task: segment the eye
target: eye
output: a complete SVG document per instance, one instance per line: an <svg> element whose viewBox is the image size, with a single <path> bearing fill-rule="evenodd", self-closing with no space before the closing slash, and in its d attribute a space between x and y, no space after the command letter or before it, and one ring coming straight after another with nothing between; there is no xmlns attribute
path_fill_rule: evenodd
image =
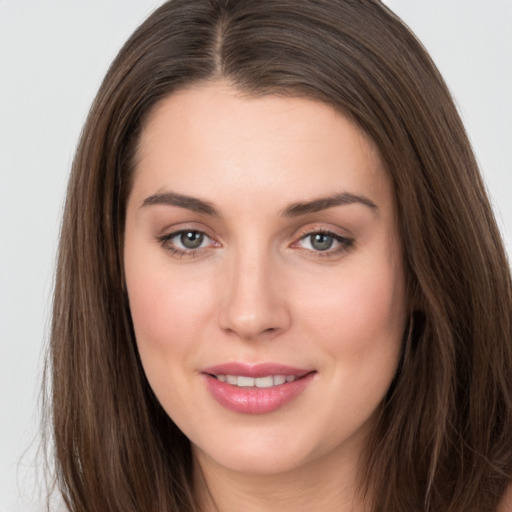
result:
<svg viewBox="0 0 512 512"><path fill-rule="evenodd" d="M305 243L307 241L308 248L319 251L325 251L331 249L335 241L334 236L329 234L323 233L313 233L302 239Z"/></svg>
<svg viewBox="0 0 512 512"><path fill-rule="evenodd" d="M182 256L187 255L192 255L198 250L217 245L218 244L202 231L196 230L185 229L165 235L159 238L159 241L163 247L171 252Z"/></svg>
<svg viewBox="0 0 512 512"><path fill-rule="evenodd" d="M181 233L175 236L172 240L176 239L173 243L179 243L183 248L188 249L196 249L201 247L204 242L206 237L204 233L197 231L182 231Z"/></svg>
<svg viewBox="0 0 512 512"><path fill-rule="evenodd" d="M326 231L317 231L315 232L311 232L300 238L296 245L301 248L318 253L335 254L348 250L353 244L355 240L344 237L332 232Z"/></svg>

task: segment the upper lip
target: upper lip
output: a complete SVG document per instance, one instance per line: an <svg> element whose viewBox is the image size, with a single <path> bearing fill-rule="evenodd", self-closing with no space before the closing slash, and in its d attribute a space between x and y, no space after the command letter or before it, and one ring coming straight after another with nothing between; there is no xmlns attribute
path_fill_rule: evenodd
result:
<svg viewBox="0 0 512 512"><path fill-rule="evenodd" d="M312 372L314 370L293 367L286 365L268 362L262 363L252 364L237 362L230 362L208 367L201 370L201 373L213 375L232 375L252 377L255 378L273 375L293 376L300 377Z"/></svg>

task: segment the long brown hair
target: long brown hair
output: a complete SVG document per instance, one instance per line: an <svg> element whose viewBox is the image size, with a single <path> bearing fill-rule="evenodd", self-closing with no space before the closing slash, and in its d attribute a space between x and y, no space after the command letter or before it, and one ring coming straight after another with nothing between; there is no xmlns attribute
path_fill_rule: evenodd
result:
<svg viewBox="0 0 512 512"><path fill-rule="evenodd" d="M223 77L248 95L281 94L307 97L326 102L354 120L376 143L394 184L412 311L404 343L402 359L362 461L361 489L371 500L374 512L447 511L494 511L512 475L512 296L509 266L468 139L446 85L425 50L404 24L378 0L174 0L157 9L126 43L109 70L88 117L73 164L63 221L56 281L48 377L51 381L50 401L57 483L70 512L199 511L192 481L193 466L189 442L163 410L149 387L139 360L124 286L122 253L125 210L137 141L149 111L166 95L195 83Z"/></svg>

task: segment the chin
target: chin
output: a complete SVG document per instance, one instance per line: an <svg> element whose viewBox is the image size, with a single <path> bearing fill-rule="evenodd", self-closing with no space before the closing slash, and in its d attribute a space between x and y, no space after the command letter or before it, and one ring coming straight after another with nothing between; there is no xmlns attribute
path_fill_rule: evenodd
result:
<svg viewBox="0 0 512 512"><path fill-rule="evenodd" d="M224 453L218 456L207 455L210 459L213 458L218 465L231 472L256 476L268 476L282 474L298 469L304 462L297 457L297 454L290 455L283 453L269 447L268 449L252 450L239 451L235 453ZM198 456L199 461L201 462L201 456Z"/></svg>
<svg viewBox="0 0 512 512"><path fill-rule="evenodd" d="M300 435L300 428L291 433L287 429L285 434L257 432L241 434L239 438L235 436L226 436L229 442L219 440L203 444L204 448L194 444L194 451L200 464L204 460L214 461L218 465L229 471L255 475L276 475L291 472L309 464L330 450L328 446L323 447L311 442L311 436Z"/></svg>

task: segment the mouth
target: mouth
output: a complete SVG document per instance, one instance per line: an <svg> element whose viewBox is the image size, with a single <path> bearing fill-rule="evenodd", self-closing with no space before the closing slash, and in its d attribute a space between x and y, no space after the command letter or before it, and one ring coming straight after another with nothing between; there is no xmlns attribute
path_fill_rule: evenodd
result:
<svg viewBox="0 0 512 512"><path fill-rule="evenodd" d="M270 375L256 378L242 375L209 374L221 382L224 382L233 386L242 387L270 388L292 382L303 377L292 375Z"/></svg>
<svg viewBox="0 0 512 512"><path fill-rule="evenodd" d="M254 365L241 363L228 363L204 369L200 372L205 379L206 386L211 395L220 405L229 410L237 413L252 414L261 414L273 412L293 401L308 388L316 374L316 370L302 369L270 363L263 363Z"/></svg>

